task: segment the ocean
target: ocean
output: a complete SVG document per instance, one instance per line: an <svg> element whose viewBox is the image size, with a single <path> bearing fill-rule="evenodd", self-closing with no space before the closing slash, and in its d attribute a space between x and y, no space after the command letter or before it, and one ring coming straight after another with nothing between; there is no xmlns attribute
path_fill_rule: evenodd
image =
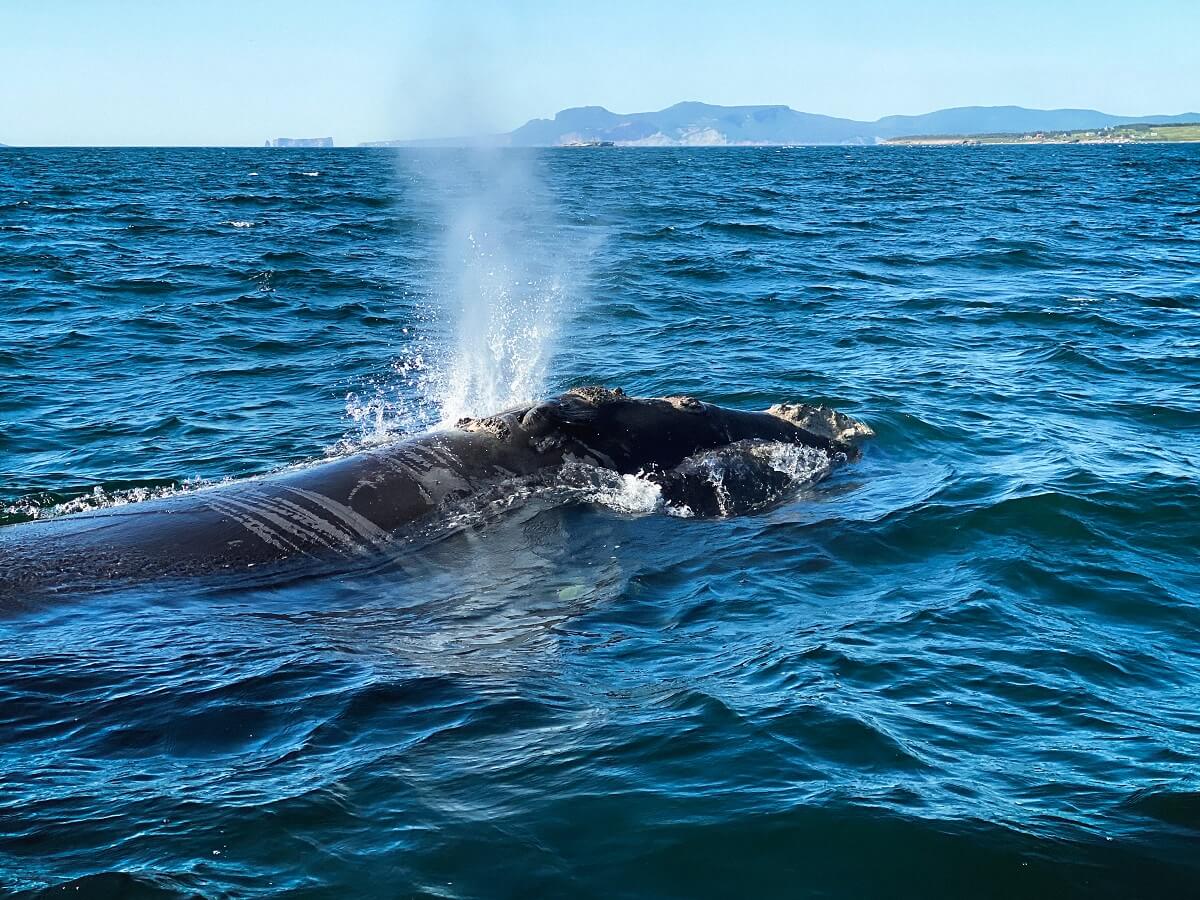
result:
<svg viewBox="0 0 1200 900"><path fill-rule="evenodd" d="M1200 892L1200 146L1166 145L532 150L0 149L0 526L143 500L358 451L453 418L590 383L758 410L785 399L832 404L875 428L861 459L753 514L708 518L671 516L635 491L590 503L531 503L422 547L402 569L243 587L170 582L103 586L0 616L0 892L29 896L128 897L1184 897Z"/></svg>

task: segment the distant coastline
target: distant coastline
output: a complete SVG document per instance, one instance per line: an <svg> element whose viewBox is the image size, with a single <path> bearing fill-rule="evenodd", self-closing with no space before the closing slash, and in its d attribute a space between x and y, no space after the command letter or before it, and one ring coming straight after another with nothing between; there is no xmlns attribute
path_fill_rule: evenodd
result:
<svg viewBox="0 0 1200 900"><path fill-rule="evenodd" d="M868 122L798 111L784 105L754 106L723 106L685 101L658 111L619 115L599 106L578 107L562 110L551 119L533 119L511 132L487 135L369 142L359 146L390 147L698 147L826 145L875 145L916 138L921 143L947 143L969 139L998 144L1000 135L1010 142L1021 142L1021 135L1097 131L1139 125L1171 126L1200 124L1200 112L1171 115L1120 116L1089 109L1036 110L1017 106L957 107L919 115L892 115Z"/></svg>
<svg viewBox="0 0 1200 900"><path fill-rule="evenodd" d="M1099 129L956 135L923 135L894 138L884 142L890 145L931 146L998 145L1130 144L1189 143L1200 142L1200 124L1166 124L1140 123Z"/></svg>
<svg viewBox="0 0 1200 900"><path fill-rule="evenodd" d="M929 146L991 144L1034 145L1047 144L1119 144L1200 142L1200 112L1171 115L1120 116L1089 109L1038 110L1015 106L955 107L918 115L891 115L869 122L796 111L787 106L722 106L686 101L655 112L619 114L598 106L564 109L550 119L533 119L508 133L362 142L352 146L380 148L483 148L732 147L912 145ZM335 148L334 137L270 138L259 146L274 149Z"/></svg>

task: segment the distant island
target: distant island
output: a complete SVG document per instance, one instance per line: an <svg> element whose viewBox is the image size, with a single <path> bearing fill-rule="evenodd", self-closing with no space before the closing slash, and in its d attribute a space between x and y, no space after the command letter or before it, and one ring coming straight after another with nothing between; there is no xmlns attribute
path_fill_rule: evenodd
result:
<svg viewBox="0 0 1200 900"><path fill-rule="evenodd" d="M1041 131L1013 134L927 135L889 139L889 144L930 146L996 144L1014 145L1037 144L1122 144L1145 143L1200 142L1200 124L1174 124L1140 123L1098 129L1059 131Z"/></svg>
<svg viewBox="0 0 1200 900"><path fill-rule="evenodd" d="M686 101L655 112L619 114L598 106L569 108L558 112L553 119L533 119L509 133L486 136L371 142L359 146L394 147L509 146L516 147L617 146L750 146L884 143L904 137L935 136L944 139L955 136L1075 132L1141 124L1173 125L1200 124L1200 112L1177 115L1118 116L1087 109L1036 110L1017 106L959 107L913 116L893 115L869 122L796 111L785 105L757 106L722 106Z"/></svg>
<svg viewBox="0 0 1200 900"><path fill-rule="evenodd" d="M267 140L265 146L276 148L332 148L334 144L332 137L321 137L319 138L277 138L273 140Z"/></svg>

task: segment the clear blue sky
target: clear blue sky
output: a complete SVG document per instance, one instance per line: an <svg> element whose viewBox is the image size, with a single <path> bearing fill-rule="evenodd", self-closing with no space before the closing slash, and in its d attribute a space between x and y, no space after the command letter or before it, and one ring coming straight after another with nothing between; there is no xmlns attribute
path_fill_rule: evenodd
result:
<svg viewBox="0 0 1200 900"><path fill-rule="evenodd" d="M1137 2L1030 0L980 4L962 0L848 0L840 2L623 2L384 2L380 0L195 0L0 0L0 142L15 144L261 144L267 137L332 135L338 143L509 130L528 119L574 105L602 105L620 113L656 109L684 99L723 103L784 103L801 110L865 119L959 105L1016 104L1035 107L1083 106L1126 115L1200 111L1200 1L1144 0Z"/></svg>

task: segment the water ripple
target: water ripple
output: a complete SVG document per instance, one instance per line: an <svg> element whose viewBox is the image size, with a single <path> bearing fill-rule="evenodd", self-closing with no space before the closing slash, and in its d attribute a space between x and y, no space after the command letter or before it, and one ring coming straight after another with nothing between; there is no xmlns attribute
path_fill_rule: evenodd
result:
<svg viewBox="0 0 1200 900"><path fill-rule="evenodd" d="M0 891L38 896L480 895L671 896L808 893L829 896L1185 896L1194 892L1200 820L1200 565L1200 417L1200 230L1196 148L1169 147L797 148L514 152L502 168L465 153L277 150L0 150L0 285L8 327L0 331L0 524L142 499L313 460L367 440L345 411L428 421L428 361L453 343L452 322L428 313L452 291L444 270L486 274L488 259L455 261L449 236L492 181L514 176L519 204L493 210L493 227L524 227L559 258L561 320L547 390L599 380L642 394L691 394L751 409L789 398L831 403L871 423L879 435L859 464L751 516L706 522L577 506L540 506L434 541L388 569L268 587L152 586L55 604L0 623Z"/></svg>

